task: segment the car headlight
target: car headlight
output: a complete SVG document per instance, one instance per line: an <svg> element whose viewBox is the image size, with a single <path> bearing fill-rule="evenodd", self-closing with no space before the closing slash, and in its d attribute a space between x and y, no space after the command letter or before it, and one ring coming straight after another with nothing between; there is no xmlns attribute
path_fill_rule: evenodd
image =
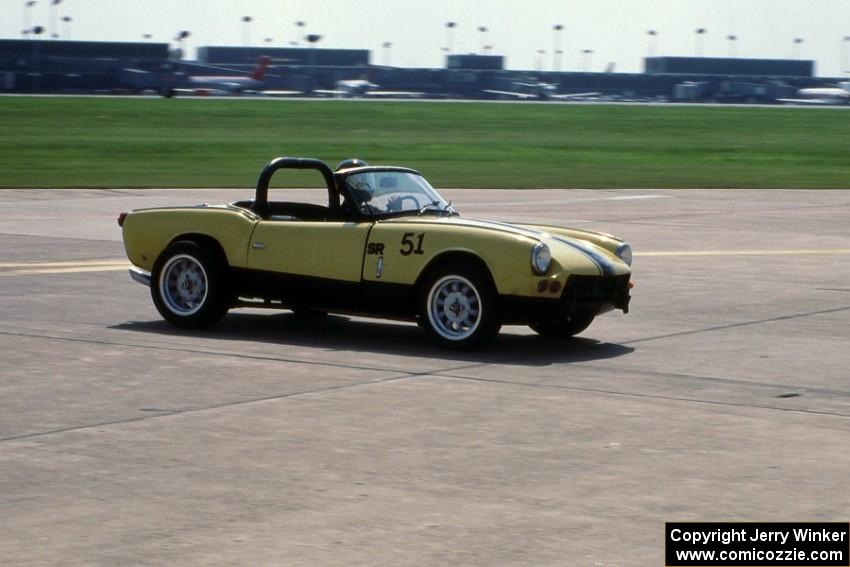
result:
<svg viewBox="0 0 850 567"><path fill-rule="evenodd" d="M617 247L614 254L618 257L629 266L633 265L632 264L632 251L631 246L627 243L622 243Z"/></svg>
<svg viewBox="0 0 850 567"><path fill-rule="evenodd" d="M534 246L531 256L531 262L534 272L539 275L544 275L548 270L550 266L552 258L550 248L544 243L540 242Z"/></svg>

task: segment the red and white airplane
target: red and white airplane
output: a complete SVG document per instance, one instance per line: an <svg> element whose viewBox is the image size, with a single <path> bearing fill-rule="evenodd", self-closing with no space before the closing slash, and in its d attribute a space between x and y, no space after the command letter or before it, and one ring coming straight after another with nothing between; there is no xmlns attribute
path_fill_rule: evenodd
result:
<svg viewBox="0 0 850 567"><path fill-rule="evenodd" d="M835 87L820 87L800 89L797 93L798 98L794 99L778 99L780 102L792 104L838 105L845 105L850 104L850 81L845 81L840 83Z"/></svg>
<svg viewBox="0 0 850 567"><path fill-rule="evenodd" d="M230 94L237 94L247 91L260 91L264 86L264 77L271 61L270 57L262 56L258 59L255 69L248 75L192 75L179 78L176 85L171 89L172 96L178 92L194 92L194 94L209 94L217 92L224 92Z"/></svg>

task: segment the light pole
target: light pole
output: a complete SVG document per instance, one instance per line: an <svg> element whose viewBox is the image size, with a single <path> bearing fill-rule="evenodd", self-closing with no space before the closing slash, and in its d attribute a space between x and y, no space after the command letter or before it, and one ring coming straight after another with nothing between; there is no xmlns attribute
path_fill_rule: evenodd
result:
<svg viewBox="0 0 850 567"><path fill-rule="evenodd" d="M185 52L185 39L190 36L190 32L185 30L179 32L175 38L179 45L179 59L183 59Z"/></svg>
<svg viewBox="0 0 850 567"><path fill-rule="evenodd" d="M445 25L447 32L447 44L446 51L448 55L451 55L453 46L452 44L453 36L453 29L457 26L457 22L449 21Z"/></svg>
<svg viewBox="0 0 850 567"><path fill-rule="evenodd" d="M595 52L591 49L585 49L581 51L583 56L582 61L582 72L586 72L588 69L591 55Z"/></svg>
<svg viewBox="0 0 850 567"><path fill-rule="evenodd" d="M736 44L737 44L738 36L733 34L727 35L727 40L729 40L729 57L736 57L737 53Z"/></svg>
<svg viewBox="0 0 850 567"><path fill-rule="evenodd" d="M24 3L23 20L23 30L22 34L25 39L32 31L31 18L32 7L36 4L36 0L29 0Z"/></svg>
<svg viewBox="0 0 850 567"><path fill-rule="evenodd" d="M297 21L294 23L295 27L295 39L292 43L293 46L299 46L299 39L303 30L306 25L305 21Z"/></svg>
<svg viewBox="0 0 850 567"><path fill-rule="evenodd" d="M250 43L250 24L254 19L250 16L244 16L240 19L243 23L243 46L248 46Z"/></svg>
<svg viewBox="0 0 850 567"><path fill-rule="evenodd" d="M318 82L316 78L317 72L316 73L317 60L316 45L322 38L322 36L318 34L308 34L304 38L310 46L310 73L312 78L311 83L312 81L311 89L316 87L315 86Z"/></svg>
<svg viewBox="0 0 850 567"><path fill-rule="evenodd" d="M696 57L703 57L703 37L707 32L707 28L698 28L695 30L696 38Z"/></svg>
<svg viewBox="0 0 850 567"><path fill-rule="evenodd" d="M649 38L648 55L650 57L656 57L657 42L657 38L658 34L657 30L651 29L646 32Z"/></svg>
<svg viewBox="0 0 850 567"><path fill-rule="evenodd" d="M41 75L40 62L39 43L41 43L37 41L32 43L33 49L33 78L32 87L33 91L37 93L40 92L41 84ZM30 31L31 34L36 37L40 35L45 31L42 26L36 25Z"/></svg>
<svg viewBox="0 0 850 567"><path fill-rule="evenodd" d="M60 4L62 0L52 0L50 6L50 27L51 25L50 34L51 38L58 38L59 36L57 32L57 16L56 12L57 10L56 6Z"/></svg>
<svg viewBox="0 0 850 567"><path fill-rule="evenodd" d="M387 41L382 44L383 52L384 66L390 66L390 50L392 46L392 43Z"/></svg>
<svg viewBox="0 0 850 567"><path fill-rule="evenodd" d="M847 64L847 45L850 44L850 36L845 36L842 41L841 60L841 66L840 73L842 76L850 71Z"/></svg>
<svg viewBox="0 0 850 567"><path fill-rule="evenodd" d="M559 73L562 69L562 35L564 27L562 24L555 24L552 29L553 29L553 69Z"/></svg>
<svg viewBox="0 0 850 567"><path fill-rule="evenodd" d="M486 34L488 30L489 29L485 26L480 26L476 29L480 34L481 38L481 42L480 43L482 51L484 50L484 46L486 45Z"/></svg>
<svg viewBox="0 0 850 567"><path fill-rule="evenodd" d="M793 39L792 46L792 59L799 59L801 51L801 46L805 39L798 37Z"/></svg>
<svg viewBox="0 0 850 567"><path fill-rule="evenodd" d="M537 72L542 72L543 62L543 56L545 56L546 52L546 51L542 49L538 49L537 52L536 68Z"/></svg>
<svg viewBox="0 0 850 567"><path fill-rule="evenodd" d="M71 39L70 27L70 23L74 20L69 16L65 16L61 18L63 25L63 37L66 41Z"/></svg>

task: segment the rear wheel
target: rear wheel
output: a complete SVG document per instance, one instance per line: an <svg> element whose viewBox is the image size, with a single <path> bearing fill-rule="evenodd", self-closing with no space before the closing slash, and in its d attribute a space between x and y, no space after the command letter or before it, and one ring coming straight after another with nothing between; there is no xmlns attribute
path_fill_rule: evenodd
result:
<svg viewBox="0 0 850 567"><path fill-rule="evenodd" d="M458 264L447 264L435 270L424 281L420 289L418 310L419 322L433 340L445 347L455 349L468 349L477 347L492 339L498 332L501 326L497 294L487 274L477 267Z"/></svg>
<svg viewBox="0 0 850 567"><path fill-rule="evenodd" d="M585 313L579 313L571 316L559 319L543 319L530 323L529 327L537 333L545 337L558 339L567 338L578 334L585 330L592 322L595 317L593 314Z"/></svg>
<svg viewBox="0 0 850 567"><path fill-rule="evenodd" d="M151 284L151 296L157 309L164 319L177 326L189 328L207 327L217 322L227 313L229 306L229 297L227 291L225 261L208 248L195 242L187 241L179 241L166 248L157 260L152 271Z"/></svg>

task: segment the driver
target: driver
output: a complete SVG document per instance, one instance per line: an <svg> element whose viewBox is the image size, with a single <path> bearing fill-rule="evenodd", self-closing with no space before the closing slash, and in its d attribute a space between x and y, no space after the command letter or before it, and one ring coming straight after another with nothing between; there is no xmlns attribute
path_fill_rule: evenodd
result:
<svg viewBox="0 0 850 567"><path fill-rule="evenodd" d="M362 167L367 167L369 163L357 158L351 158L342 161L336 166L335 171L339 172L343 170ZM357 203L352 203L348 196L347 192L343 194L343 201L341 205L341 209L346 215L354 214L357 210ZM371 193L361 195L357 195L358 199L360 199L362 203L368 202L371 198Z"/></svg>
<svg viewBox="0 0 850 567"><path fill-rule="evenodd" d="M359 167L364 167L368 166L368 163L364 161L357 158L351 158L342 161L337 165L335 171L337 172L341 171L345 169L349 169Z"/></svg>

